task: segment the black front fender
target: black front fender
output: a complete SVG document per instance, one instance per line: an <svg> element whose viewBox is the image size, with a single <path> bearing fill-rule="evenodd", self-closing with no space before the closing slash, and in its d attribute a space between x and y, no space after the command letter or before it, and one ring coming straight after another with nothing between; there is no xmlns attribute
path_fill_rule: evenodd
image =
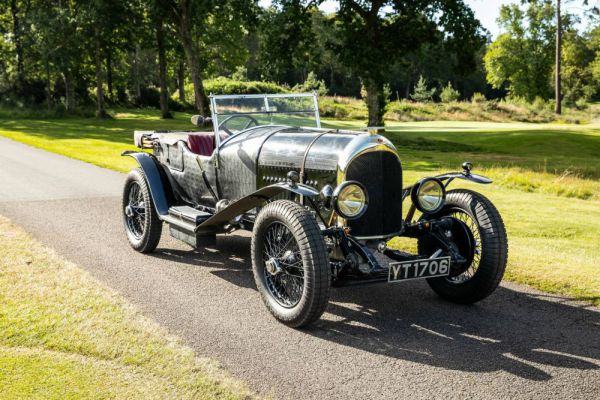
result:
<svg viewBox="0 0 600 400"><path fill-rule="evenodd" d="M490 184L493 182L491 179L481 175L475 174L468 172L450 172L434 176L436 178L443 182L446 189L454 179L459 179L468 180L480 184ZM403 189L403 199L407 197L411 192L414 185L412 185Z"/></svg>
<svg viewBox="0 0 600 400"><path fill-rule="evenodd" d="M169 206L164 184L157 164L152 155L144 152L136 152L124 151L121 156L129 156L133 158L137 161L145 175L151 194L154 205L159 215L163 216L168 215Z"/></svg>
<svg viewBox="0 0 600 400"><path fill-rule="evenodd" d="M447 181L445 186L447 186L455 179L459 179L468 180L480 184L489 184L493 182L492 180L484 176L476 174L471 173L459 172L450 172L436 176L434 176L442 181Z"/></svg>
<svg viewBox="0 0 600 400"><path fill-rule="evenodd" d="M307 185L301 184L292 184L285 182L282 182L264 187L249 195L234 202L209 218L197 227L196 231L209 227L217 226L221 225L246 212L260 205L266 201L286 191L292 193L306 197L313 197L320 194L317 190Z"/></svg>

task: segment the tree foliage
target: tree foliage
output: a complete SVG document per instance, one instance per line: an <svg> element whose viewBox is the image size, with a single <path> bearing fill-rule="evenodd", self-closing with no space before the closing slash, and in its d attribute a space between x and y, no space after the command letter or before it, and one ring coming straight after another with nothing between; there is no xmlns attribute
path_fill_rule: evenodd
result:
<svg viewBox="0 0 600 400"><path fill-rule="evenodd" d="M555 3L544 0L531 0L524 6L514 4L501 6L499 22L503 32L488 48L484 58L488 82L497 88L506 87L511 95L524 98L531 102L537 98L548 99L552 96L554 85L555 65L555 40L556 30ZM595 56L592 43L593 33L586 37L580 34L574 27L575 18L570 13L563 13L561 20L563 39L561 48L563 99L568 103L574 104L578 99L589 99L598 93L597 81L593 79L593 63Z"/></svg>
<svg viewBox="0 0 600 400"><path fill-rule="evenodd" d="M501 28L504 32L489 46L484 58L488 81L496 88L508 85L509 94L532 100L536 97L548 98L551 94L551 75L555 52L554 45L555 26L553 21L554 15L554 9L551 4L543 0L531 1L524 11L518 4L502 5L498 21Z"/></svg>
<svg viewBox="0 0 600 400"><path fill-rule="evenodd" d="M460 92L453 87L450 81L442 90L440 94L440 99L443 103L447 103L452 102L459 100L460 96Z"/></svg>
<svg viewBox="0 0 600 400"><path fill-rule="evenodd" d="M361 78L366 89L370 125L382 126L386 99L383 93L383 87L390 77L391 67L403 57L426 46L443 43L448 50L455 50L463 69L473 68L475 64L474 55L484 42L481 26L470 8L461 0L440 0L428 1L420 0L404 1L396 0L392 1L378 0L369 1L339 0L340 10L336 17L336 28L341 41L337 48L343 63Z"/></svg>
<svg viewBox="0 0 600 400"><path fill-rule="evenodd" d="M414 88L414 89L411 95L412 99L419 102L428 102L432 101L432 99L436 91L436 88L428 89L427 86L427 80L422 76L420 76L418 81Z"/></svg>
<svg viewBox="0 0 600 400"><path fill-rule="evenodd" d="M380 126L388 99L410 98L420 76L428 82L422 93L437 90L443 102L458 98L468 99L477 91L489 98L503 97L507 92L532 100L538 97L546 99L551 94L554 50L553 11L550 0L530 0L526 6L504 6L501 13L502 34L487 48L483 30L464 0L338 0L339 12L327 15L318 9L321 0L274 0L268 8L258 7L258 0L2 0L0 11L0 105L29 106L71 111L78 107L95 107L98 116L106 116L106 108L116 105L160 107L163 116L168 117L172 108L191 107L204 113L208 112L206 95L210 90L248 92L267 90L316 90L321 94L361 96L368 105L370 125ZM582 35L574 29L571 16L566 15L562 58L564 97L568 103L600 96L600 34L598 28Z"/></svg>

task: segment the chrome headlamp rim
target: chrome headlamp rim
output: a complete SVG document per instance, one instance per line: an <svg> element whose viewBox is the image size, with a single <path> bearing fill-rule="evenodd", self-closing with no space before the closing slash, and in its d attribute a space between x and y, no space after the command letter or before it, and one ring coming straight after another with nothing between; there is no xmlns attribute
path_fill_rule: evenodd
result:
<svg viewBox="0 0 600 400"><path fill-rule="evenodd" d="M412 187L410 195L412 202L418 210L423 213L430 214L434 214L440 211L444 207L446 198L446 190L444 185L440 179L433 177L427 177L420 180ZM424 207L419 200L419 194L424 185L430 182L434 182L439 186L441 190L441 194L439 203L436 208L432 209L428 209Z"/></svg>
<svg viewBox="0 0 600 400"><path fill-rule="evenodd" d="M336 187L333 193L331 203L333 205L335 212L343 218L347 220L352 220L357 219L364 215L367 210L369 201L368 193L365 187L362 183L352 180L348 180L350 181L345 181ZM353 185L357 186L362 192L364 196L364 202L361 209L357 214L353 215L348 215L341 211L339 205L339 197L342 192L348 187Z"/></svg>

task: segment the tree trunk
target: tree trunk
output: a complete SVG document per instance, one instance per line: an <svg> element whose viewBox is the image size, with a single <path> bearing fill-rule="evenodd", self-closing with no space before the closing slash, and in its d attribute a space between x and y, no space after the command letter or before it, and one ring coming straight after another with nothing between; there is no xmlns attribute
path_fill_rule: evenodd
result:
<svg viewBox="0 0 600 400"><path fill-rule="evenodd" d="M46 84L47 92L46 90L47 104L47 109L50 110L51 108L52 101L51 96L52 95L51 90L51 78L50 65L48 60L47 58L43 61L45 61Z"/></svg>
<svg viewBox="0 0 600 400"><path fill-rule="evenodd" d="M15 45L17 62L17 80L20 88L24 80L24 72L23 53L23 49L21 39L21 33L19 15L19 10L17 0L11 0L11 13L13 21L13 32L12 30Z"/></svg>
<svg viewBox="0 0 600 400"><path fill-rule="evenodd" d="M107 116L104 103L103 78L102 73L102 57L101 46L98 28L96 28L95 31L96 38L95 39L95 43L96 47L95 51L96 85L97 105L97 109L96 116L99 118L106 118Z"/></svg>
<svg viewBox="0 0 600 400"><path fill-rule="evenodd" d="M73 111L75 107L75 103L74 90L71 71L67 69L63 74L62 73L65 86L65 106L67 111Z"/></svg>
<svg viewBox="0 0 600 400"><path fill-rule="evenodd" d="M179 22L179 31L182 44L188 63L194 89L195 107L197 112L203 115L208 115L210 112L202 81L200 69L200 64L198 56L198 51L194 45L191 30L189 10L184 10L181 14Z"/></svg>
<svg viewBox="0 0 600 400"><path fill-rule="evenodd" d="M385 107L385 100L383 90L383 84L371 79L365 79L364 84L366 91L366 100L368 111L368 127L383 127L384 123L383 118Z"/></svg>
<svg viewBox="0 0 600 400"><path fill-rule="evenodd" d="M110 48L106 50L106 62L107 78L107 82L108 96L111 102L114 100L113 93L113 75L112 60L112 56Z"/></svg>
<svg viewBox="0 0 600 400"><path fill-rule="evenodd" d="M562 110L562 106L561 103L562 99L561 88L561 53L562 31L561 21L560 0L557 0L556 13L556 53L555 57L556 62L555 71L555 114L561 114Z"/></svg>
<svg viewBox="0 0 600 400"><path fill-rule="evenodd" d="M134 57L134 71L133 69L134 76L134 80L133 78L134 83L135 99L135 103L138 104L141 98L140 74L139 67L139 56L140 48L138 43L135 48Z"/></svg>
<svg viewBox="0 0 600 400"><path fill-rule="evenodd" d="M173 118L168 108L168 96L166 64L165 46L163 34L163 21L161 17L156 17L156 35L159 64L159 75L160 97L161 119Z"/></svg>
<svg viewBox="0 0 600 400"><path fill-rule="evenodd" d="M185 84L184 79L185 81L184 66L184 62L180 60L178 70L178 85L179 99L182 104L186 103L185 90Z"/></svg>

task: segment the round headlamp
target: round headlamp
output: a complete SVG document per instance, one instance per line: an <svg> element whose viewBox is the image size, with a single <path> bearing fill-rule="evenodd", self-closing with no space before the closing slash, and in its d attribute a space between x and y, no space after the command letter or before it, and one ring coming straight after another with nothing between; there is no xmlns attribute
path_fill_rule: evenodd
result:
<svg viewBox="0 0 600 400"><path fill-rule="evenodd" d="M364 186L360 183L356 181L346 181L339 185L335 190L332 197L332 202L336 212L345 219L355 219L361 217L366 212L368 204L368 195Z"/></svg>
<svg viewBox="0 0 600 400"><path fill-rule="evenodd" d="M444 206L446 193L444 185L439 179L430 177L431 178L425 178L416 183L411 190L411 199L413 203L419 211L430 214L438 212Z"/></svg>

